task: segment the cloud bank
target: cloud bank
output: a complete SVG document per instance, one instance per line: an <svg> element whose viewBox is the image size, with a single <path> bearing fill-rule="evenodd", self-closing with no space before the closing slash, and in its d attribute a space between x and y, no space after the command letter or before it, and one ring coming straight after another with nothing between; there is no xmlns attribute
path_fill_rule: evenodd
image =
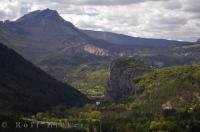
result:
<svg viewBox="0 0 200 132"><path fill-rule="evenodd" d="M57 10L64 19L71 22L80 28L85 29L107 31L142 37L160 38L181 40L192 41L196 41L200 36L200 0L41 0L0 0L0 20L5 20L7 19L14 20L23 15L31 11L37 10L41 10L47 8Z"/></svg>

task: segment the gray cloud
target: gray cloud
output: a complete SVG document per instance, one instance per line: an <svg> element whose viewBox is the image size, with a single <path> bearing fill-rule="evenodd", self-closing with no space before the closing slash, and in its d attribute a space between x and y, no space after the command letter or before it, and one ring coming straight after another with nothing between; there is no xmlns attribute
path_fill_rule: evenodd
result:
<svg viewBox="0 0 200 132"><path fill-rule="evenodd" d="M81 2L83 3L81 4L95 5L122 5L133 4L143 2L146 0L86 0Z"/></svg>
<svg viewBox="0 0 200 132"><path fill-rule="evenodd" d="M20 0L3 0L5 1L0 1L0 13L1 17L0 15L1 20L11 19L11 20L15 19L21 15L20 11L21 9L21 4Z"/></svg>
<svg viewBox="0 0 200 132"><path fill-rule="evenodd" d="M200 1L198 0L182 0L182 1L184 5L184 10L189 12L193 12L200 13Z"/></svg>
<svg viewBox="0 0 200 132"><path fill-rule="evenodd" d="M50 8L58 11L61 16L66 20L71 22L80 28L96 30L100 30L116 32L134 36L145 37L161 38L174 39L179 39L191 41L195 41L196 38L200 37L199 23L200 13L200 4L199 0L28 0L5 0L0 2L0 20L8 19L12 20L28 12L40 9Z"/></svg>
<svg viewBox="0 0 200 132"><path fill-rule="evenodd" d="M46 3L53 3L51 2L56 3L68 4L73 5L104 5L108 6L119 5L123 5L136 4L150 1L154 1L156 2L161 1L166 2L171 0L41 0L43 1L39 0L30 0L30 2L33 1L37 3L41 3L39 2ZM27 2L27 0L23 0L21 1Z"/></svg>
<svg viewBox="0 0 200 132"><path fill-rule="evenodd" d="M163 4L164 8L172 10L181 9L183 5L182 4L180 1L181 0L170 0L164 3Z"/></svg>
<svg viewBox="0 0 200 132"><path fill-rule="evenodd" d="M186 24L187 23L187 19L185 18L179 17L181 18L175 17L171 16L173 17L162 17L158 19L157 24L162 25L173 25L182 26Z"/></svg>
<svg viewBox="0 0 200 132"><path fill-rule="evenodd" d="M7 14L5 12L1 11L0 12L0 20L4 20Z"/></svg>
<svg viewBox="0 0 200 132"><path fill-rule="evenodd" d="M167 0L79 0L79 4L88 5L105 5L109 6L116 5L123 5L136 4L148 1L158 1L156 2L161 1L169 1Z"/></svg>

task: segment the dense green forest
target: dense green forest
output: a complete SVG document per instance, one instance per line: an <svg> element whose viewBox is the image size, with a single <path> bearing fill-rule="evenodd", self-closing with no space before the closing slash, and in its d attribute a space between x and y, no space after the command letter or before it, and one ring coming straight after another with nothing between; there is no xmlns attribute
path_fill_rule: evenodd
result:
<svg viewBox="0 0 200 132"><path fill-rule="evenodd" d="M62 120L64 122L72 121L77 122L83 122L89 125L84 129L100 129L104 132L113 132L117 131L122 132L145 131L172 131L177 132L198 131L200 128L200 101L199 97L200 89L200 65L196 65L186 66L176 66L160 69L152 69L151 73L149 71L145 74L136 78L137 83L137 87L146 87L143 93L139 95L135 96L131 96L127 102L121 102L115 103L107 101L103 101L100 105L90 104L86 105L82 108L77 108L67 109L60 107L55 108L53 111L44 113L38 113L36 117L40 120L49 121L49 120L56 121Z"/></svg>
<svg viewBox="0 0 200 132"><path fill-rule="evenodd" d="M140 94L134 95L130 95L129 99L125 102L117 102L115 103L108 100L95 100L87 104L83 107L77 107L67 108L61 105L55 107L49 111L36 113L36 120L40 123L47 124L39 127L45 128L49 123L58 129L52 128L50 130L80 131L92 132L94 131L101 132L134 132L132 131L143 132L154 131L185 132L192 131L197 132L200 128L200 101L199 97L200 91L200 65L194 64L195 65L176 66L158 69L153 67L145 73L134 77L135 82L134 87L139 88L144 87L144 91ZM128 62L137 62L134 58L125 59L127 62L119 65L130 68L131 66L136 65ZM26 122L31 119L29 115L20 114L22 115L14 118L21 119ZM22 126L21 130L25 130Z"/></svg>

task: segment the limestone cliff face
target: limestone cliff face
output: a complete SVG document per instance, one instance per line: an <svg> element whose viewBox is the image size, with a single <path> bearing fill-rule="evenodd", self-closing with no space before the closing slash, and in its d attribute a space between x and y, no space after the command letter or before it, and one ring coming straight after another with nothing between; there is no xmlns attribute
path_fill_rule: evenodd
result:
<svg viewBox="0 0 200 132"><path fill-rule="evenodd" d="M125 57L127 58L122 57L124 58L120 58L113 61L110 66L110 76L108 82L108 87L106 91L106 97L108 100L117 101L126 101L130 95L137 95L141 93L143 90L143 88L137 88L136 85L136 77L137 77L145 72L149 70L149 67L145 65L142 61L131 57Z"/></svg>
<svg viewBox="0 0 200 132"><path fill-rule="evenodd" d="M110 56L111 55L108 50L100 48L90 44L86 44L88 45L85 45L83 49L85 49L83 50L91 54L98 56Z"/></svg>

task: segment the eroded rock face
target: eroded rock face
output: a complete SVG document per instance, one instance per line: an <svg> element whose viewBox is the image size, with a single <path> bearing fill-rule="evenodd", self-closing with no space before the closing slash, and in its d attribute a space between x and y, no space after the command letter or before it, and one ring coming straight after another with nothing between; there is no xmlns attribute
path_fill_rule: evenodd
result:
<svg viewBox="0 0 200 132"><path fill-rule="evenodd" d="M88 44L84 46L84 51L85 51L91 54L98 56L110 56L109 51L105 49L100 48L89 44Z"/></svg>
<svg viewBox="0 0 200 132"><path fill-rule="evenodd" d="M139 87L141 88L136 87L136 85L137 77L150 69L147 65L144 64L141 60L130 57L123 57L113 61L110 66L110 76L108 82L108 87L106 91L106 97L108 100L115 101L126 101L130 95L137 95L141 93L143 90L143 88Z"/></svg>

